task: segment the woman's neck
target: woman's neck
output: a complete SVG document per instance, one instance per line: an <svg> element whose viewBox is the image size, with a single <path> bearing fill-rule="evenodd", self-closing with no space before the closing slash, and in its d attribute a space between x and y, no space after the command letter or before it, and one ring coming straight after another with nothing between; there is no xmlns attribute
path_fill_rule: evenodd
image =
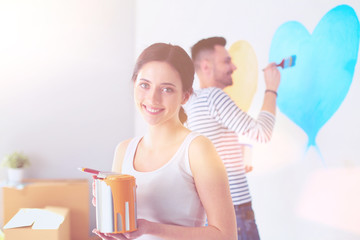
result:
<svg viewBox="0 0 360 240"><path fill-rule="evenodd" d="M150 126L147 133L145 134L144 138L144 142L147 146L156 148L161 146L161 147L172 144L179 141L179 139L182 140L184 136L189 130L186 128L180 123L181 124L174 124L166 126Z"/></svg>

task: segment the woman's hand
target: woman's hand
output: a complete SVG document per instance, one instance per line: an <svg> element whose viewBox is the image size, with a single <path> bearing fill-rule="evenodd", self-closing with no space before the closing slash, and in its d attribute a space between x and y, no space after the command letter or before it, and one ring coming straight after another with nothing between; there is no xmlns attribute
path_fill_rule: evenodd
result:
<svg viewBox="0 0 360 240"><path fill-rule="evenodd" d="M125 240L127 239L124 235L120 234L122 233L116 234L116 238L115 236L108 236L108 233L103 233L96 229L94 229L93 232L94 233L100 237L101 237L101 239L110 240L114 240L118 239Z"/></svg>
<svg viewBox="0 0 360 240"><path fill-rule="evenodd" d="M102 233L98 230L94 228L92 232L96 234L100 237L105 240L124 240L129 239L127 238L122 234L111 234L111 235L107 233Z"/></svg>
<svg viewBox="0 0 360 240"><path fill-rule="evenodd" d="M97 234L99 236L103 239L108 240L119 240L136 239L146 233L147 233L148 230L150 226L150 222L144 219L138 219L137 222L137 230L132 232L123 233L123 234L103 233L96 229L93 230L93 233Z"/></svg>

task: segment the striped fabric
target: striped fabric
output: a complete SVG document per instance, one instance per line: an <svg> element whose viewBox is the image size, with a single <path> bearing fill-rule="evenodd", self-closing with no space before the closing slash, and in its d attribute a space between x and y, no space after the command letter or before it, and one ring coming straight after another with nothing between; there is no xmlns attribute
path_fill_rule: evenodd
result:
<svg viewBox="0 0 360 240"><path fill-rule="evenodd" d="M243 160L243 153L242 146L239 142L238 135L243 135L260 143L264 143L270 140L275 120L274 115L262 110L256 120L238 108L228 95L219 88L206 88L196 91L184 107L188 116L187 127L191 130L202 134L209 138L213 143L219 154L226 168L229 180L231 194L234 206L252 201L247 181Z"/></svg>

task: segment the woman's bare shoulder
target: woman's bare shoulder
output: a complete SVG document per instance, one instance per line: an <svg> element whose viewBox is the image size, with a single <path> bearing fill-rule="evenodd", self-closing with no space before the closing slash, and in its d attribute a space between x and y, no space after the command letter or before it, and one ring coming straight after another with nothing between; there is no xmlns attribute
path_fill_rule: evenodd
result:
<svg viewBox="0 0 360 240"><path fill-rule="evenodd" d="M125 151L132 139L131 138L123 141L122 141L117 145L116 150L117 151Z"/></svg>
<svg viewBox="0 0 360 240"><path fill-rule="evenodd" d="M114 155L112 170L116 172L121 172L121 168L123 160L125 156L126 150L130 143L132 139L128 139L119 143L116 147Z"/></svg>
<svg viewBox="0 0 360 240"><path fill-rule="evenodd" d="M214 164L218 164L218 163L220 159L216 150L211 140L204 136L197 136L192 142L189 147L189 156L190 164L192 167L201 166L204 164L209 165L207 166Z"/></svg>
<svg viewBox="0 0 360 240"><path fill-rule="evenodd" d="M214 146L210 139L202 135L199 135L191 142L189 150L191 152L198 152L200 150L204 150L208 149L215 150Z"/></svg>

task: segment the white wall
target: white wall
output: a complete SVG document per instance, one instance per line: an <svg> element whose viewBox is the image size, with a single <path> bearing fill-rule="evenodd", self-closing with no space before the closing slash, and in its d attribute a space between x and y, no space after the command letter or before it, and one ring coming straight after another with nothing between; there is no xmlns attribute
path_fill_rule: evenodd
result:
<svg viewBox="0 0 360 240"><path fill-rule="evenodd" d="M34 1L20 0L0 0L0 157L15 150L21 151L30 157L32 164L27 173L28 178L87 178L88 176L78 171L76 167L90 167L105 170L111 170L113 152L118 142L134 135L131 74L134 61L134 23L135 3L131 0L66 0L58 1L38 0ZM91 208L91 225L95 225L94 210ZM0 180L5 179L5 171L1 171Z"/></svg>
<svg viewBox="0 0 360 240"><path fill-rule="evenodd" d="M317 239L359 239L360 207L356 201L360 201L360 164L357 149L360 130L357 126L360 121L360 109L357 105L360 101L360 65L358 60L352 84L347 96L339 109L320 131L317 137L317 142L325 161L325 165L318 152L313 147L306 153L307 136L299 127L278 111L276 125L271 143L264 145L254 145L253 150L254 171L248 175L256 217L262 239L297 239L302 240ZM136 54L140 53L143 48L154 42L168 42L182 46L189 52L191 46L200 39L213 36L224 36L228 41L228 47L237 40L246 40L253 46L258 59L259 69L267 65L272 37L279 26L285 22L293 20L301 22L311 33L321 18L333 8L341 4L349 4L357 13L360 18L360 1L356 0L317 0L291 1L270 0L243 1L229 0L220 1L212 0L190 0L176 1L160 0L154 1L138 0L136 6ZM264 90L263 73L259 70L259 78L258 89L249 112L252 116L256 116L262 104ZM136 134L142 134L145 129L141 119L136 115Z"/></svg>

